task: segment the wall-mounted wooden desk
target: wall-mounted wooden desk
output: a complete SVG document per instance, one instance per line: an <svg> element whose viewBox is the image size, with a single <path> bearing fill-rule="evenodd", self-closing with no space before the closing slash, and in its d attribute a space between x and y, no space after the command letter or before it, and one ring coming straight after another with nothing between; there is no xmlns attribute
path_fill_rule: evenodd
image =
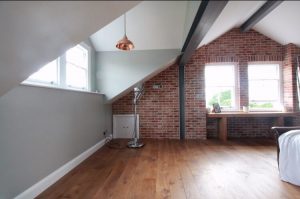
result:
<svg viewBox="0 0 300 199"><path fill-rule="evenodd" d="M218 136L222 141L226 141L227 139L227 118L232 118L237 117L235 118L246 117L252 117L261 118L265 117L270 118L275 118L275 122L274 126L283 126L284 124L284 117L292 117L297 115L299 113L287 112L225 112L223 113L208 113L207 116L209 118L217 118L218 120Z"/></svg>

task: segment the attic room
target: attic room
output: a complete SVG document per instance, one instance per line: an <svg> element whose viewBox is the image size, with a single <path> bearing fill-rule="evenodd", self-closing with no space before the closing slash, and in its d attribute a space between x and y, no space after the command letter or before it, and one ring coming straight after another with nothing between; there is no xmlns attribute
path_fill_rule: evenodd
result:
<svg viewBox="0 0 300 199"><path fill-rule="evenodd" d="M300 116L299 107L300 85L300 30L298 25L300 1L58 1L0 1L0 43L0 199L65 198L245 198L300 198Z"/></svg>

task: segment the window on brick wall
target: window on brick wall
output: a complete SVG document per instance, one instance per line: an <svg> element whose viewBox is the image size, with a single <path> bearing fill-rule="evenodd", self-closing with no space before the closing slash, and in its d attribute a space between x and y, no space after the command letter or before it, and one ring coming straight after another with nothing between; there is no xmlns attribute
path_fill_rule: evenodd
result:
<svg viewBox="0 0 300 199"><path fill-rule="evenodd" d="M249 94L249 105L250 109L255 110L279 110L282 108L281 91L281 85L280 64L249 64L248 67Z"/></svg>
<svg viewBox="0 0 300 199"><path fill-rule="evenodd" d="M211 64L205 66L205 84L206 106L211 107L213 103L219 103L219 104L223 110L235 110L239 107L236 92L237 94L237 75L236 66L233 64Z"/></svg>

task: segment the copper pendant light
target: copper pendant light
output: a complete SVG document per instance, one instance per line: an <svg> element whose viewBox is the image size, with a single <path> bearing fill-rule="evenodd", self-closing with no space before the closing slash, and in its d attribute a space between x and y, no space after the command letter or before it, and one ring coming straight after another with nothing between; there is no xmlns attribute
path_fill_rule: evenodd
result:
<svg viewBox="0 0 300 199"><path fill-rule="evenodd" d="M134 48L134 44L127 38L126 31L126 12L124 15L124 36L121 40L120 39L116 45L116 49L117 48L121 50L128 51L133 49Z"/></svg>

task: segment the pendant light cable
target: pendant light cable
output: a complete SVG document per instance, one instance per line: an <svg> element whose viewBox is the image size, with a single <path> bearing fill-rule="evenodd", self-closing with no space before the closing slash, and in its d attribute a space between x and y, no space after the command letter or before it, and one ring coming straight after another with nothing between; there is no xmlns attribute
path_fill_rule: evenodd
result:
<svg viewBox="0 0 300 199"><path fill-rule="evenodd" d="M124 32L126 36L126 12L124 15Z"/></svg>

